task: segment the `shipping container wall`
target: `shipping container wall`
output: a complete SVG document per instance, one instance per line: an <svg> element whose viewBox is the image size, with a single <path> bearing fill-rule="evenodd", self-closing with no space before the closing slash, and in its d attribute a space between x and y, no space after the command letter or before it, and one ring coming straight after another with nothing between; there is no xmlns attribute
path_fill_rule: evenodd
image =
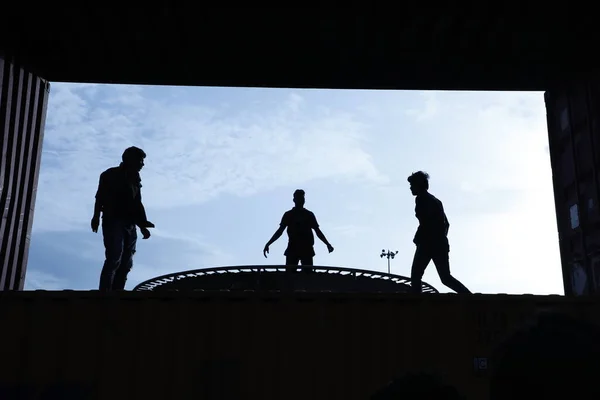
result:
<svg viewBox="0 0 600 400"><path fill-rule="evenodd" d="M410 372L433 372L471 399L488 399L488 360L494 347L523 322L540 311L565 310L578 316L599 318L598 307L586 298L518 296L396 295L294 294L225 292L163 295L131 292L116 295L93 292L4 292L0 297L0 337L2 360L0 364L0 393L12 393L19 388L40 393L51 388L60 391L85 391L93 399L253 399L274 400L289 399L365 400L395 377Z"/></svg>
<svg viewBox="0 0 600 400"><path fill-rule="evenodd" d="M18 66L6 59L0 58L0 206L1 213L0 226L0 291L9 290L23 290L31 233L39 172L44 128L49 90L49 83Z"/></svg>
<svg viewBox="0 0 600 400"><path fill-rule="evenodd" d="M588 83L550 91L545 94L549 140L558 230L563 272L565 295L580 295L600 292L600 190L599 182L600 152L600 130L598 124L598 115L600 111L600 89L597 85Z"/></svg>

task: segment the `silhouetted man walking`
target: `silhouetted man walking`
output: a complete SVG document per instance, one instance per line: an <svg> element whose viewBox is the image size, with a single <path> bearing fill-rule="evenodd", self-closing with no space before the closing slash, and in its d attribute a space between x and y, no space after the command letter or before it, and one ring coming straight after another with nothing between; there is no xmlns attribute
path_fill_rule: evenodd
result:
<svg viewBox="0 0 600 400"><path fill-rule="evenodd" d="M93 232L97 232L100 221L100 216L102 212L102 230L105 249L105 260L101 274L99 287L100 291L124 290L128 274L132 268L137 239L136 224L139 228L145 240L151 236L148 228L154 228L154 224L147 220L146 213L141 198L141 179L139 173L144 166L145 152L137 147L130 147L125 150L122 156L122 163L117 167L110 168L103 172L100 176L91 226Z"/></svg>
<svg viewBox="0 0 600 400"><path fill-rule="evenodd" d="M419 226L413 241L417 246L411 271L411 286L413 292L421 293L422 278L428 264L433 260L442 283L457 293L471 293L466 287L450 274L449 259L449 243L447 237L449 224L441 201L428 192L429 186L429 174L419 171L411 175L408 180L412 194L416 197L415 215L419 221Z"/></svg>
<svg viewBox="0 0 600 400"><path fill-rule="evenodd" d="M280 238L286 228L288 236L288 246L284 254L286 257L286 266L290 266L289 271L297 271L296 267L300 261L302 266L313 266L314 248L314 242L313 229L317 236L327 247L330 254L334 249L328 241L320 229L315 216L312 212L304 208L305 200L305 192L299 189L294 192L293 199L295 207L284 213L279 228L265 246L263 253L266 259L269 250L269 246ZM311 271L311 268L303 268L304 271Z"/></svg>

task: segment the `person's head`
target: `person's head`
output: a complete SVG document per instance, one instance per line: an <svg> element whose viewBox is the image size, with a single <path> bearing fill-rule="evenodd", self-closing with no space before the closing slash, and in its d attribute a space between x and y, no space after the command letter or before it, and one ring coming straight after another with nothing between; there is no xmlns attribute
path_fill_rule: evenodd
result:
<svg viewBox="0 0 600 400"><path fill-rule="evenodd" d="M141 149L137 147L133 146L128 148L123 152L122 157L123 164L126 168L134 170L139 172L143 168L144 164L144 160L146 157L146 153Z"/></svg>
<svg viewBox="0 0 600 400"><path fill-rule="evenodd" d="M598 375L600 355L600 332L598 327L585 321L554 313L545 313L515 332L496 349L492 356L491 363L492 373L490 383L490 400L516 400L538 398L600 398L600 388L595 383Z"/></svg>
<svg viewBox="0 0 600 400"><path fill-rule="evenodd" d="M426 172L418 171L410 175L407 179L410 185L411 193L415 196L417 196L428 191L429 187L429 176Z"/></svg>
<svg viewBox="0 0 600 400"><path fill-rule="evenodd" d="M463 400L464 398L460 392L454 387L445 383L438 377L434 375L426 373L409 373L394 380L371 396L371 400L415 400L419 399L446 400Z"/></svg>
<svg viewBox="0 0 600 400"><path fill-rule="evenodd" d="M293 197L293 202L295 203L296 207L303 207L305 203L305 194L304 190L300 189L298 189L294 192Z"/></svg>

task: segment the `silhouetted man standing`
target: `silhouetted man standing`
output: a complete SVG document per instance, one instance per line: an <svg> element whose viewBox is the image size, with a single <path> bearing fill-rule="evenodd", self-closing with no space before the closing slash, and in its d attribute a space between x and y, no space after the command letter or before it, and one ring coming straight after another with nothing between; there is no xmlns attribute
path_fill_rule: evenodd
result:
<svg viewBox="0 0 600 400"><path fill-rule="evenodd" d="M125 150L122 156L122 163L117 167L110 168L103 172L100 176L91 226L93 232L97 232L100 221L100 216L102 212L102 230L105 249L105 260L101 274L99 287L100 291L124 290L128 274L132 268L137 238L136 225L139 227L144 239L148 239L150 235L148 228L154 228L154 224L148 221L141 198L141 179L139 173L144 166L145 152L137 147L130 147Z"/></svg>
<svg viewBox="0 0 600 400"><path fill-rule="evenodd" d="M284 254L286 257L286 265L295 268L290 268L291 271L296 271L296 267L300 261L302 266L313 266L314 248L314 243L313 228L318 238L327 246L327 248L330 254L334 249L328 241L320 229L315 216L312 212L304 208L305 200L305 192L299 189L294 192L293 199L295 207L284 213L279 228L265 246L263 253L266 259L269 250L269 246L280 238L286 228L288 236L288 246ZM310 268L303 268L303 270L310 271Z"/></svg>
<svg viewBox="0 0 600 400"><path fill-rule="evenodd" d="M467 288L450 274L449 259L449 243L447 237L449 224L441 201L428 192L429 186L429 174L419 171L411 175L408 180L412 194L416 197L415 215L419 221L419 226L413 241L417 246L411 271L411 286L413 292L421 293L422 278L428 264L433 260L442 283L457 293L471 293Z"/></svg>

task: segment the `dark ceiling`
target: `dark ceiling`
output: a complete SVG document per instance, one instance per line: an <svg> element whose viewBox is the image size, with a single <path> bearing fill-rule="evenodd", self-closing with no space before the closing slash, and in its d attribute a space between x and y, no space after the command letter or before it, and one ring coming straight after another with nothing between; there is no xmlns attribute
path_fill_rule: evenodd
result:
<svg viewBox="0 0 600 400"><path fill-rule="evenodd" d="M510 18L487 6L484 10L427 11L409 10L400 5L386 10L363 7L338 9L298 7L278 8L182 8L160 5L137 9L112 9L82 2L70 4L68 8L51 8L51 1L37 5L6 6L1 13L11 24L1 23L0 49L50 81L183 85L327 88L512 90L544 90L562 82L587 78L597 71L599 64L593 52L599 37L594 21L583 17L573 18L565 14L549 16L536 7L536 16L526 11L524 6L510 10Z"/></svg>

